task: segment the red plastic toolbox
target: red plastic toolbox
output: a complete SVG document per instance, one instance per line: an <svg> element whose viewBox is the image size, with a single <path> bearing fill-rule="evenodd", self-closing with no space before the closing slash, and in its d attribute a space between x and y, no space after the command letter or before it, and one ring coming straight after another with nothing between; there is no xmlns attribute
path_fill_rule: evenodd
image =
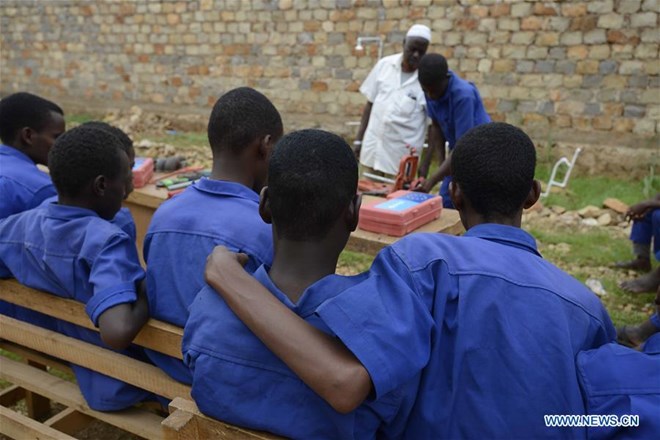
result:
<svg viewBox="0 0 660 440"><path fill-rule="evenodd" d="M152 158L144 157L135 157L135 163L132 169L133 177L133 186L136 188L140 188L145 186L150 180L153 176L154 172L154 164Z"/></svg>
<svg viewBox="0 0 660 440"><path fill-rule="evenodd" d="M400 190L389 195L385 201L376 201L362 206L360 210L359 228L369 231L395 236L402 236L439 217L442 209L442 200L441 196L416 192Z"/></svg>

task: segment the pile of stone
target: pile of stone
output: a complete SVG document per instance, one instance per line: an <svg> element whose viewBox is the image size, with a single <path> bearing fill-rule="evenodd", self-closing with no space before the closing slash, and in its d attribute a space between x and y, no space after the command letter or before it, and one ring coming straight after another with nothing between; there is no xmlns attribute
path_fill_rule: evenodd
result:
<svg viewBox="0 0 660 440"><path fill-rule="evenodd" d="M590 205L575 211L570 211L563 207L558 205L546 207L539 203L523 214L523 223L553 223L569 227L583 227L587 228L598 227L609 227L627 230L630 226L629 222L625 219L625 214L628 209L626 204L617 199L609 198L604 201L602 207Z"/></svg>
<svg viewBox="0 0 660 440"><path fill-rule="evenodd" d="M158 132L165 132L172 129L173 125L171 121L159 114L146 112L141 107L133 106L128 111L122 110L118 110L110 112L104 117L104 121L108 123L116 126L126 132L129 136L133 137L137 134L149 132L151 133Z"/></svg>

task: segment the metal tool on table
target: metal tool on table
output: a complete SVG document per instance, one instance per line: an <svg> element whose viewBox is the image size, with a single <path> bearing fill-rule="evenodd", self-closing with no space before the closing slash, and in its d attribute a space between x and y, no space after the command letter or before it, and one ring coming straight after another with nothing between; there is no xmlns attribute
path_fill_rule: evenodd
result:
<svg viewBox="0 0 660 440"><path fill-rule="evenodd" d="M377 195L385 196L396 191L404 189L407 190L413 190L423 183L424 178L416 178L419 160L419 156L417 156L415 148L408 145L409 153L401 159L398 172L394 180L393 179L369 173L363 173L363 176L371 180L359 180L358 185L358 189L362 194Z"/></svg>
<svg viewBox="0 0 660 440"><path fill-rule="evenodd" d="M208 177L212 171L199 166L197 167L191 167L182 168L174 172L161 176L155 183L156 187L163 188L168 190L168 199L179 193L202 177Z"/></svg>

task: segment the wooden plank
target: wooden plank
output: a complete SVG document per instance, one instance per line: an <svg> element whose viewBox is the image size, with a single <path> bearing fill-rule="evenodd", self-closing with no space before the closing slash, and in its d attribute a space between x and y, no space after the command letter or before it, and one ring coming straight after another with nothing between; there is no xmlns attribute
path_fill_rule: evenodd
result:
<svg viewBox="0 0 660 440"><path fill-rule="evenodd" d="M15 405L19 401L25 398L26 392L24 388L19 387L15 385L13 385L7 388L6 388L0 392L0 406L9 407Z"/></svg>
<svg viewBox="0 0 660 440"><path fill-rule="evenodd" d="M50 400L42 396L31 391L26 392L25 400L28 416L32 419L41 419L50 413L51 408L50 404ZM30 366L43 371L47 371L46 365L32 360L26 359L25 362Z"/></svg>
<svg viewBox="0 0 660 440"><path fill-rule="evenodd" d="M175 410L160 424L163 428L164 438L166 440L184 440L201 439L198 435L196 420L193 414L179 410Z"/></svg>
<svg viewBox="0 0 660 440"><path fill-rule="evenodd" d="M168 197L168 191L164 188L159 188L154 184L148 184L141 188L137 188L128 196L123 204L131 209L133 208L129 205L137 205L152 208L153 211L158 208Z"/></svg>
<svg viewBox="0 0 660 440"><path fill-rule="evenodd" d="M283 438L272 434L248 429L228 424L224 422L208 417L200 412L196 405L192 400L185 398L177 398L171 401L169 406L171 414L178 411L194 415L194 425L196 430L195 437L200 439L215 438L229 438L239 440L274 440ZM188 433L191 427L187 427L185 432ZM177 439L182 437L173 437Z"/></svg>
<svg viewBox="0 0 660 440"><path fill-rule="evenodd" d="M23 415L4 407L0 407L0 433L14 439L30 439L28 438L43 440L75 440L75 438L44 425Z"/></svg>
<svg viewBox="0 0 660 440"><path fill-rule="evenodd" d="M183 396L189 397L191 388L172 379L161 370L154 366L103 348L5 316L0 316L0 337L16 343L101 373L170 399Z"/></svg>
<svg viewBox="0 0 660 440"><path fill-rule="evenodd" d="M69 435L73 435L83 429L92 422L94 418L71 408L67 408L44 422L45 425Z"/></svg>
<svg viewBox="0 0 660 440"><path fill-rule="evenodd" d="M160 425L162 417L136 407L116 412L99 412L88 407L76 384L67 381L34 368L26 368L25 365L7 358L0 356L0 377L5 380L23 388L31 390L52 400L97 419L147 439L162 439L162 429Z"/></svg>
<svg viewBox="0 0 660 440"><path fill-rule="evenodd" d="M63 298L21 285L14 279L0 280L0 299L80 326L91 330L98 331L85 312L83 304L77 301ZM184 331L180 328L164 322L150 319L133 341L136 344L182 360L181 341Z"/></svg>
<svg viewBox="0 0 660 440"><path fill-rule="evenodd" d="M73 376L74 372L68 364L51 356L46 355L11 342L7 341L0 341L0 348L15 354L23 358L24 359L39 362L52 368Z"/></svg>
<svg viewBox="0 0 660 440"><path fill-rule="evenodd" d="M360 252L375 256L381 249L396 242L402 238L363 230L358 228L350 236L346 249L356 252ZM454 235L458 235L464 232L458 211L451 209L443 209L439 218L422 226L411 233L425 232L434 233L442 233ZM368 203L374 200L381 199L373 196L363 196L363 203Z"/></svg>

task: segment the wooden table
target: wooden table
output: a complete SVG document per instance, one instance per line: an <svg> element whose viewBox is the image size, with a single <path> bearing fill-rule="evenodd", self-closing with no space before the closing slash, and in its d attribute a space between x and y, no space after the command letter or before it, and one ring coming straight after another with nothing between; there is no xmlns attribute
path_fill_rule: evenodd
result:
<svg viewBox="0 0 660 440"><path fill-rule="evenodd" d="M132 192L123 204L130 209L135 221L137 233L137 244L140 256L142 258L143 241L153 214L156 209L167 197L167 191L152 184L137 189ZM358 229L352 233L347 245L348 250L365 253L374 256L384 247L395 242L400 238ZM443 209L441 217L421 227L413 232L438 232L456 235L464 232L457 210ZM363 204L379 198L374 196L363 196Z"/></svg>
<svg viewBox="0 0 660 440"><path fill-rule="evenodd" d="M366 231L358 228L350 236L346 249L353 251L366 253L374 256L384 247L397 241L402 237L397 237ZM451 209L443 209L439 218L417 229L413 233L421 232L444 233L454 235L459 235L465 231L460 221L458 211ZM374 200L383 200L382 198L367 195L363 197L363 203L368 203Z"/></svg>

